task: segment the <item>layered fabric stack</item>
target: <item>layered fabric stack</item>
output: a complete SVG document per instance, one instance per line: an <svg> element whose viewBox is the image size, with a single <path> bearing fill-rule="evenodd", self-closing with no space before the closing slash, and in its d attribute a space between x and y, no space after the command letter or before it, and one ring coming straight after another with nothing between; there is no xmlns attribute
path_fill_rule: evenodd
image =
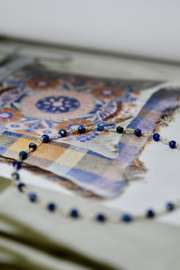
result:
<svg viewBox="0 0 180 270"><path fill-rule="evenodd" d="M70 131L81 125L92 127L103 121L109 129L131 121L128 127L136 128L141 127L146 131L152 131L156 123L160 118L164 111L171 106L178 106L175 102L178 97L178 93L171 92L169 97L167 90L161 90L162 94L155 94L148 102L138 115L142 102L146 100L149 95L141 91L145 86L150 87L156 83L150 82L141 82L121 81L106 79L99 79L60 74L53 72L48 72L42 68L37 69L35 65L9 76L5 81L7 89L1 95L1 101L0 124L1 128L0 143L0 154L5 157L14 159L18 159L19 152L28 149L28 145L32 142L36 142L37 138L45 134L52 136L58 133L59 130L64 129ZM139 152L146 142L146 140L139 141L135 136L123 135L120 143L121 134L115 133L111 133L107 130L102 132L95 130L80 134L76 133L46 144L45 144L28 158L27 163L49 171L57 175L69 180L99 196L108 197L116 196L123 190L126 185L126 180L123 175L128 166L137 158ZM163 100L166 101L163 107Z"/></svg>

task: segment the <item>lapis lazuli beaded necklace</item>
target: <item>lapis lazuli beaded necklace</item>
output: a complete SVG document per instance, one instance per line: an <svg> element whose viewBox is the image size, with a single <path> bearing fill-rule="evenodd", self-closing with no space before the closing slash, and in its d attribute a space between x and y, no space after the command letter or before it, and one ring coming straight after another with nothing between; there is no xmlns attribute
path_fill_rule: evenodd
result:
<svg viewBox="0 0 180 270"><path fill-rule="evenodd" d="M155 142L160 141L165 144L169 145L170 148L175 149L175 148L180 149L180 145L173 141L169 141L163 138L157 133L154 134L150 132L145 132L140 129L136 129L124 128L120 126L114 128L110 128L106 127L104 123L99 123L97 126L89 127L81 125L79 127L69 131L70 130L61 129L56 136L49 137L48 135L44 135L37 139L37 143L29 143L29 149L25 151L21 151L19 154L19 159L13 163L14 169L12 173L12 183L18 187L19 191L27 195L31 203L38 203L46 208L50 211L59 213L60 215L67 216L74 218L80 218L85 219L96 220L99 222L103 222L107 221L112 222L119 222L120 220L123 222L130 222L134 220L149 218L153 218L159 216L175 209L180 206L180 201L175 203L171 202L166 203L165 207L164 207L163 211L156 212L152 209L148 209L144 215L138 216L133 216L129 214L123 214L117 215L115 219L114 216L109 216L103 213L98 213L92 216L85 214L80 213L78 209L71 209L68 213L59 207L53 202L46 204L40 200L37 194L29 191L27 185L20 181L20 177L18 171L21 167L21 162L26 159L32 152L36 151L38 147L42 145L43 143L47 143L52 140L58 139L74 133L74 132L78 132L81 134L91 130L93 131L96 130L99 132L106 130L110 132L116 132L120 134L124 133L129 134L134 134L139 137L144 136L152 137Z"/></svg>

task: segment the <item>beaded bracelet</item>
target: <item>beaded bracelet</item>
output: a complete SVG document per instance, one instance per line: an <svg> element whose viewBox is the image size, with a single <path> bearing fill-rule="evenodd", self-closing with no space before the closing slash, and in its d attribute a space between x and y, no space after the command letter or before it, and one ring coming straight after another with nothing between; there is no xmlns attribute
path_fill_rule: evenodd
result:
<svg viewBox="0 0 180 270"><path fill-rule="evenodd" d="M56 136L49 137L48 135L44 135L37 139L37 143L29 143L29 150L19 152L19 159L13 163L14 170L12 173L12 183L18 187L19 191L27 195L31 203L37 203L52 212L55 212L63 216L68 216L74 218L79 218L91 220L96 220L100 222L108 221L118 223L120 220L124 222L131 222L132 220L136 220L148 218L152 218L156 216L159 216L175 209L180 206L180 201L175 202L177 203L168 202L165 207L163 211L156 212L152 209L148 209L144 215L138 216L133 216L129 214L120 214L118 211L116 215L107 215L100 213L93 215L83 214L78 211L78 209L72 209L68 212L67 212L60 208L53 202L47 204L40 200L36 194L32 192L29 192L28 187L24 183L20 182L20 177L17 171L21 168L21 162L29 157L28 156L44 143L48 143L51 140L66 137L69 133L70 135L74 132L78 132L81 134L85 133L86 130L96 130L100 132L106 130L112 132L116 132L120 134L124 133L127 134L134 134L139 137L144 136L152 137L155 142L160 141L165 144L169 144L169 147L173 149L175 148L180 149L180 145L173 141L169 141L163 138L157 133L154 134L149 131L145 132L140 129L122 128L124 127L119 126L116 128L111 128L105 127L104 123L99 123L97 126L89 127L81 125L79 127L69 131L70 130L61 129Z"/></svg>

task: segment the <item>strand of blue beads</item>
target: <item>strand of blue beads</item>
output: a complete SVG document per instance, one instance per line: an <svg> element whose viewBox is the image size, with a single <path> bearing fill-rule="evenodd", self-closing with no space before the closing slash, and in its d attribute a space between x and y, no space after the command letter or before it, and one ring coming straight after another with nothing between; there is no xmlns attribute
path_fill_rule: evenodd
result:
<svg viewBox="0 0 180 270"><path fill-rule="evenodd" d="M28 192L27 186L24 183L20 182L20 177L18 172L21 168L21 162L26 159L27 159L30 153L35 151L37 150L37 146L42 144L43 143L49 143L49 141L54 138L52 137L51 139L48 135L43 135L39 140L39 144L34 143L30 143L29 146L29 150L27 151L21 151L19 154L19 160L13 163L14 171L12 174L12 179L17 186L20 192L25 192L25 190L27 194L29 199L32 203L35 203L39 201L38 198L37 194L36 194L32 192ZM138 137L146 133L141 131L141 129L124 129L123 127L119 126L114 130L113 128L113 131L115 131L120 134L124 133L123 132L127 133L132 132ZM144 216L142 214L141 218L153 218L161 213L157 213L152 209L148 209ZM124 221L122 222L128 223L137 218L129 214L123 214L119 220ZM104 222L108 220L110 221L106 215L102 213L100 213L96 215L91 219L95 219L99 222ZM72 209L67 215L71 217L76 219L84 216L82 215L81 215L77 209ZM180 206L180 204L175 204L171 202L168 202L165 207L166 212L167 211L173 211L176 207ZM51 212L55 212L58 208L54 202L49 202L46 206L47 209ZM54 139L55 138L66 137L68 133L69 132L62 128L59 132L59 137L55 136ZM82 125L81 125L74 131L78 131L81 134L85 133L86 129L86 127ZM99 123L96 128L100 132L104 130L105 128L104 123ZM170 148L174 149L175 148L180 146L174 141L170 141L169 144ZM160 137L160 134L156 133L153 136L154 141L159 141L159 140L163 141L163 138Z"/></svg>
<svg viewBox="0 0 180 270"><path fill-rule="evenodd" d="M168 144L171 149L175 149L175 148L179 149L180 145L179 147L179 144L175 143L177 142L173 140L171 141L166 140L168 139L161 138L159 133L155 133L154 135L153 133L153 140L157 142L160 141L164 143ZM142 133L141 129L136 129L135 128L134 133L137 137L139 137L143 134Z"/></svg>
<svg viewBox="0 0 180 270"><path fill-rule="evenodd" d="M169 144L169 146L171 149L175 149L175 148L179 149L179 144L176 143L176 141L172 140L173 141L169 141L165 139L160 137L160 134L156 133L152 135L154 136L153 137L154 141L161 141L167 143L165 144Z"/></svg>

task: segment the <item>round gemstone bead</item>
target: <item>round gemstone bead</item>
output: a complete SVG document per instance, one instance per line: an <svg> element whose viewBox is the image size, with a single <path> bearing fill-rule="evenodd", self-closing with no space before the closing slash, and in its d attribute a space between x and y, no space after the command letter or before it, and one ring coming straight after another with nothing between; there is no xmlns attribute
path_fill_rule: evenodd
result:
<svg viewBox="0 0 180 270"><path fill-rule="evenodd" d="M60 133L61 137L66 137L67 133L68 132L64 129L60 129L62 130L59 130L59 135Z"/></svg>
<svg viewBox="0 0 180 270"><path fill-rule="evenodd" d="M124 214L122 218L122 221L127 222L131 222L132 221L132 217L128 214Z"/></svg>
<svg viewBox="0 0 180 270"><path fill-rule="evenodd" d="M154 211L150 209L149 211L148 209L146 216L149 218L153 218L155 215Z"/></svg>
<svg viewBox="0 0 180 270"><path fill-rule="evenodd" d="M116 128L117 133L121 133L119 134L123 133L123 129L124 131L123 127L119 126Z"/></svg>
<svg viewBox="0 0 180 270"><path fill-rule="evenodd" d="M29 149L33 149L33 151L35 151L37 147L38 146L34 143L30 143L29 145Z"/></svg>
<svg viewBox="0 0 180 270"><path fill-rule="evenodd" d="M18 180L19 180L19 174L17 173L13 173L12 175L13 179Z"/></svg>
<svg viewBox="0 0 180 270"><path fill-rule="evenodd" d="M22 193L23 191L23 187L25 187L25 184L24 183L20 183L18 186L18 188Z"/></svg>
<svg viewBox="0 0 180 270"><path fill-rule="evenodd" d="M31 193L27 196L29 196L29 199L31 202L35 202L37 199L37 195L35 193Z"/></svg>
<svg viewBox="0 0 180 270"><path fill-rule="evenodd" d="M28 155L27 152L23 151L22 150L19 154L19 156L21 160L25 160L26 159Z"/></svg>
<svg viewBox="0 0 180 270"><path fill-rule="evenodd" d="M70 214L72 216L70 217L77 218L79 217L78 211L75 209L73 209Z"/></svg>
<svg viewBox="0 0 180 270"><path fill-rule="evenodd" d="M82 125L78 127L78 132L81 134L85 133L85 127Z"/></svg>
<svg viewBox="0 0 180 270"><path fill-rule="evenodd" d="M56 207L57 206L53 203L49 203L51 204L48 204L48 209L51 211L55 211Z"/></svg>
<svg viewBox="0 0 180 270"><path fill-rule="evenodd" d="M137 129L134 131L136 136L140 136L141 134L141 129Z"/></svg>
<svg viewBox="0 0 180 270"><path fill-rule="evenodd" d="M174 141L170 141L169 144L170 148L174 149L175 147L176 149L176 142Z"/></svg>
<svg viewBox="0 0 180 270"><path fill-rule="evenodd" d="M49 141L49 136L47 134L43 134L45 135L42 135L42 138L44 143L48 143Z"/></svg>
<svg viewBox="0 0 180 270"><path fill-rule="evenodd" d="M21 167L21 163L19 162L14 162L13 165L14 168L15 166L18 171Z"/></svg>
<svg viewBox="0 0 180 270"><path fill-rule="evenodd" d="M167 210L170 211L174 210L175 206L173 203L167 203L166 206Z"/></svg>
<svg viewBox="0 0 180 270"><path fill-rule="evenodd" d="M153 137L154 141L159 141L160 135L161 134L156 133L152 135L154 136Z"/></svg>
<svg viewBox="0 0 180 270"><path fill-rule="evenodd" d="M104 215L102 214L98 214L96 218L98 220L96 221L103 222L106 220L106 219Z"/></svg>
<svg viewBox="0 0 180 270"><path fill-rule="evenodd" d="M97 130L99 131L103 131L104 129L104 124L103 123L99 123L97 126Z"/></svg>

